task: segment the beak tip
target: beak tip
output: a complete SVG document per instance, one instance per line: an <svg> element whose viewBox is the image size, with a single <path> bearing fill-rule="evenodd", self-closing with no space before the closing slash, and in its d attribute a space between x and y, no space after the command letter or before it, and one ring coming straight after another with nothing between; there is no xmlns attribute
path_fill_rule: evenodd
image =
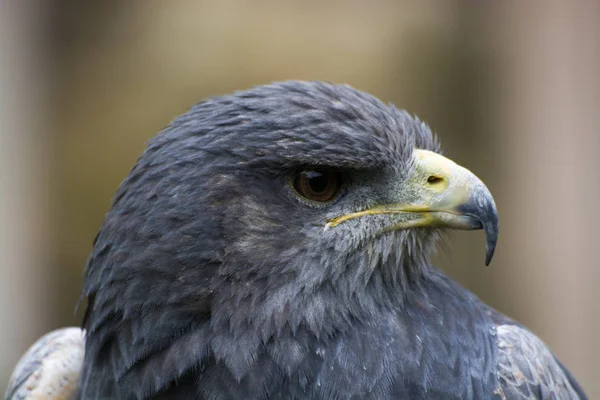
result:
<svg viewBox="0 0 600 400"><path fill-rule="evenodd" d="M485 265L488 266L490 264L494 254L497 242L498 232L497 217L494 224L489 224L485 227L486 239L486 252Z"/></svg>
<svg viewBox="0 0 600 400"><path fill-rule="evenodd" d="M485 265L486 267L490 265L493 255L493 251L487 251L486 254Z"/></svg>

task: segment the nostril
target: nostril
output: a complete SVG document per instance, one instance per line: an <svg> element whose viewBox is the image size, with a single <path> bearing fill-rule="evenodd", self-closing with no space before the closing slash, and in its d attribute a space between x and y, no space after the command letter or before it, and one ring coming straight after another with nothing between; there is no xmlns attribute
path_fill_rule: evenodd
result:
<svg viewBox="0 0 600 400"><path fill-rule="evenodd" d="M427 182L430 184L437 184L442 182L443 180L444 179L437 176L435 176L433 175L428 177Z"/></svg>

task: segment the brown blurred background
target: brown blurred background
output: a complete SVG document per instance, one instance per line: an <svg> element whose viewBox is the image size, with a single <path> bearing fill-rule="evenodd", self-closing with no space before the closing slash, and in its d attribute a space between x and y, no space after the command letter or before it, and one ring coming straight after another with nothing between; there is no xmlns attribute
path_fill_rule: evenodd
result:
<svg viewBox="0 0 600 400"><path fill-rule="evenodd" d="M500 241L491 267L483 268L484 244L482 233L458 233L437 264L487 302L528 326L546 341L580 381L591 398L600 398L600 274L598 198L600 194L600 5L598 1L421 1L417 2L317 1L102 1L50 0L42 2L0 0L0 392L18 358L35 339L53 328L79 324L81 313L74 315L86 257L115 190L143 149L144 143L174 117L205 97L283 79L316 79L348 83L420 116L440 135L447 155L481 176L495 196L501 217Z"/></svg>

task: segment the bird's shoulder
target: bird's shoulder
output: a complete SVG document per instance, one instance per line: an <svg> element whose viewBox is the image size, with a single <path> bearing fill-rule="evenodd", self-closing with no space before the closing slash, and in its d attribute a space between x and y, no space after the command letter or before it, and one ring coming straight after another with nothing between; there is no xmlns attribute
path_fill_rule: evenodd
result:
<svg viewBox="0 0 600 400"><path fill-rule="evenodd" d="M439 292L438 297L444 299L445 303L471 308L471 312L458 314L446 305L447 318L459 324L464 323L470 326L474 324L483 328L492 327L493 334L484 336L492 343L497 381L494 392L499 399L587 399L582 389L573 377L541 339L522 325L497 311L484 303L468 290L439 272L435 271L431 274Z"/></svg>
<svg viewBox="0 0 600 400"><path fill-rule="evenodd" d="M497 373L499 385L495 393L502 399L572 399L587 399L582 389L569 372L561 363L541 339L523 326L494 311L491 316L496 321L498 361Z"/></svg>
<svg viewBox="0 0 600 400"><path fill-rule="evenodd" d="M48 399L64 400L74 398L78 386L84 355L84 335L83 330L73 327L56 330L46 334L36 341L20 359L11 376L5 396L5 400Z"/></svg>

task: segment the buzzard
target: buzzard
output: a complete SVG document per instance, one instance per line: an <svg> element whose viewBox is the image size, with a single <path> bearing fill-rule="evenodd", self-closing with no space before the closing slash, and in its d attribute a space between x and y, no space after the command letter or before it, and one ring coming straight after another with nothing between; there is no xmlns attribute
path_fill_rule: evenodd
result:
<svg viewBox="0 0 600 400"><path fill-rule="evenodd" d="M72 346L85 348L85 355L67 365L81 374L74 397L89 399L585 399L581 388L545 345L526 328L495 311L430 264L430 256L438 241L449 229L482 229L487 236L486 265L491 261L498 236L498 217L494 200L485 185L474 174L441 155L439 143L426 124L409 114L349 86L318 82L285 81L199 102L153 138L119 189L96 238L87 266L82 294L89 302L82 326L86 335ZM40 366L39 354L14 379L6 398L19 398L24 382Z"/></svg>

